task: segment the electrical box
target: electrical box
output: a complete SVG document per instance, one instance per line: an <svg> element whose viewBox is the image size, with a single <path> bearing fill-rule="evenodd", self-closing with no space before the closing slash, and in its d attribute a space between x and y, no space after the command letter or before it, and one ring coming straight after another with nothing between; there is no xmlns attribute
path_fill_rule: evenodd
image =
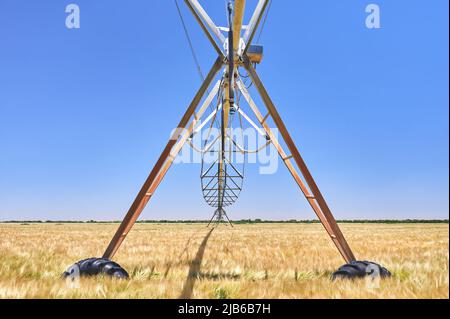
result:
<svg viewBox="0 0 450 319"><path fill-rule="evenodd" d="M251 62L259 64L262 61L263 57L263 46L261 45L250 45L250 46L248 49L247 54Z"/></svg>

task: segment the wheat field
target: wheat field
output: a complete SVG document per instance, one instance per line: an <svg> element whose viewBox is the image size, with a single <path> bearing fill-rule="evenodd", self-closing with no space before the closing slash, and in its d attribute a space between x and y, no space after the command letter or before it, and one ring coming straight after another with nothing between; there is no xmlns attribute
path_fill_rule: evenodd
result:
<svg viewBox="0 0 450 319"><path fill-rule="evenodd" d="M387 267L393 274L392 278L375 283L365 280L331 282L330 275L344 262L320 224L238 224L233 228L221 225L213 230L209 229L203 224L137 224L132 230L114 259L130 273L130 280L121 280L102 277L87 278L71 284L60 278L61 273L76 260L102 255L118 224L55 224L38 223L34 224L0 224L0 298L449 298L449 224L341 224L342 229L358 259L376 261Z"/></svg>

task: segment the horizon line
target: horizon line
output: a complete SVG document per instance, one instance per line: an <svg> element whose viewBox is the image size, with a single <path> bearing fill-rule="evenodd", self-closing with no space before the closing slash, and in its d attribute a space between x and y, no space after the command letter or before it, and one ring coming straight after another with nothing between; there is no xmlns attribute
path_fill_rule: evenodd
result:
<svg viewBox="0 0 450 319"><path fill-rule="evenodd" d="M449 223L449 219L344 219L342 220L337 220L338 223ZM88 223L109 223L113 224L122 222L118 220L0 220L0 224L2 223L6 224L19 223ZM320 223L320 220L312 219L308 220L298 220L294 219L278 220L248 219L232 220L232 223ZM172 220L141 220L135 223L209 223L209 220L197 219L174 219Z"/></svg>

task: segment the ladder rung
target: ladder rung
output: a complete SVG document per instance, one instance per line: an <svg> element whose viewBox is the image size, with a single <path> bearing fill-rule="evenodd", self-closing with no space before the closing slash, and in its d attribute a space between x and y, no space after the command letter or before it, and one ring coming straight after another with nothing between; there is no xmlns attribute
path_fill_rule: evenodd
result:
<svg viewBox="0 0 450 319"><path fill-rule="evenodd" d="M283 157L283 161L286 161L291 159L292 157L293 159L293 155L290 155L288 156L284 158Z"/></svg>

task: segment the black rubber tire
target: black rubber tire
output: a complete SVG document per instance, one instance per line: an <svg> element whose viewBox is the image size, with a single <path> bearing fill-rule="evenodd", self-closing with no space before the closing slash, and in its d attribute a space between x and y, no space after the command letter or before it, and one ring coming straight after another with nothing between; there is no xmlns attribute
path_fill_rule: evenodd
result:
<svg viewBox="0 0 450 319"><path fill-rule="evenodd" d="M62 274L64 279L72 274L68 271L73 268L74 265L78 266L80 276L87 276L104 275L109 276L115 278L124 279L128 279L129 275L126 270L122 268L119 264L108 259L102 258L90 258L79 261Z"/></svg>
<svg viewBox="0 0 450 319"><path fill-rule="evenodd" d="M361 278L373 275L373 273L379 274L380 278L386 278L391 276L391 273L384 267L376 263L367 261L352 261L351 263L343 265L337 271L332 274L332 280L341 279L352 279ZM368 267L371 266L373 271L368 272ZM377 268L377 271L373 270Z"/></svg>

